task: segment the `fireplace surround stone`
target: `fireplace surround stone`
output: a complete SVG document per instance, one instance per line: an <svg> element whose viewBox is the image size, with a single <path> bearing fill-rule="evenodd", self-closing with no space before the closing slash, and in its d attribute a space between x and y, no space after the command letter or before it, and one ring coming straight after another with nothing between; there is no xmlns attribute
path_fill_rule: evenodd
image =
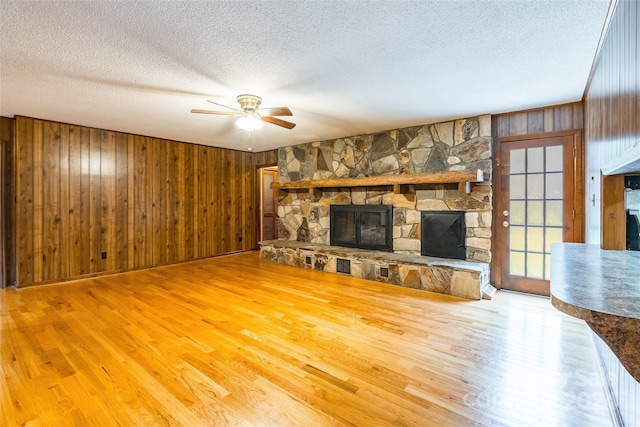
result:
<svg viewBox="0 0 640 427"><path fill-rule="evenodd" d="M380 282L475 300L481 299L483 290L489 283L489 264L481 262L447 259L358 249L283 240L260 241L260 259L297 267L333 273L337 273L338 260L350 260L350 276ZM387 269L387 275L380 274L382 269Z"/></svg>
<svg viewBox="0 0 640 427"><path fill-rule="evenodd" d="M260 245L263 259L309 268L309 264L301 263L300 259L312 258L312 267L325 271L335 271L335 248L330 246L330 206L338 204L393 205L392 252L384 260L370 251L356 256L351 264L351 276L359 277L472 298L478 297L484 284L488 282L488 264L491 260L492 214L491 157L491 119L488 115L445 122L280 148L278 154L279 182L369 177L373 176L483 170L485 181L471 184L468 192L460 191L458 184L413 184L397 186L291 189L278 191L278 245ZM466 260L446 260L457 266L444 266L435 258L421 257L421 211L464 211ZM475 283L467 290L459 293L456 289L471 281ZM388 268L388 277L380 276L376 272L381 268ZM455 262L470 262L473 268L465 269ZM372 264L369 256L374 256L376 261ZM420 269L425 265L437 267ZM296 248L292 244L303 245Z"/></svg>

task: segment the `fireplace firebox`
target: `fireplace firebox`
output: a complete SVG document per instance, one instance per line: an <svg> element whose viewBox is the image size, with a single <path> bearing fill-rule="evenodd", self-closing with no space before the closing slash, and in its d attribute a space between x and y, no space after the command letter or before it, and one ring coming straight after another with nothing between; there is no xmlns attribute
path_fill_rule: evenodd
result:
<svg viewBox="0 0 640 427"><path fill-rule="evenodd" d="M392 205L330 205L330 244L332 245L393 252L392 235L393 209Z"/></svg>
<svg viewBox="0 0 640 427"><path fill-rule="evenodd" d="M466 232L464 211L421 211L421 254L424 256L429 256L454 259L466 259L466 247L465 242Z"/></svg>

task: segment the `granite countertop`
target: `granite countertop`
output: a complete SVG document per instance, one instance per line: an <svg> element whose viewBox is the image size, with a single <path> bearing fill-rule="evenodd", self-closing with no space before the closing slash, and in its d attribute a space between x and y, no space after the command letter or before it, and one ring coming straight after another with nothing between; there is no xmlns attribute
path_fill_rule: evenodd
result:
<svg viewBox="0 0 640 427"><path fill-rule="evenodd" d="M552 245L551 258L551 301L554 307L570 315L584 320L593 331L605 341L629 373L640 383L640 303L640 251L628 251L602 250L598 245L567 243L557 243Z"/></svg>
<svg viewBox="0 0 640 427"><path fill-rule="evenodd" d="M560 243L552 245L551 266L551 290L552 298L557 299L578 309L583 309L616 316L640 319L640 251L625 251L601 250L599 245L567 243Z"/></svg>

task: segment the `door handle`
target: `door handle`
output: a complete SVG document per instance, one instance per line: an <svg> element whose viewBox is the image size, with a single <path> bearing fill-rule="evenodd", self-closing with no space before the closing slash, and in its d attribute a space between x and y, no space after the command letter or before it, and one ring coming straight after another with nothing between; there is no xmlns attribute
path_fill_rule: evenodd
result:
<svg viewBox="0 0 640 427"><path fill-rule="evenodd" d="M509 222L507 221L503 221L502 225L506 228L509 227Z"/></svg>

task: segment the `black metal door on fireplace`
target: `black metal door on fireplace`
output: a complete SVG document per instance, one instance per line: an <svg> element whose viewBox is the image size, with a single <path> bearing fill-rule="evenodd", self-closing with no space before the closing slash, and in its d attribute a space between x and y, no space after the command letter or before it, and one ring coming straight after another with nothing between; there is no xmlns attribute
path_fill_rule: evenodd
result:
<svg viewBox="0 0 640 427"><path fill-rule="evenodd" d="M392 235L392 226L393 218L391 205L330 205L330 244L340 246L387 251L393 252Z"/></svg>
<svg viewBox="0 0 640 427"><path fill-rule="evenodd" d="M424 256L430 256L443 258L462 259L466 259L466 246L465 242L466 238L465 215L465 211L422 211L421 216L421 254Z"/></svg>

